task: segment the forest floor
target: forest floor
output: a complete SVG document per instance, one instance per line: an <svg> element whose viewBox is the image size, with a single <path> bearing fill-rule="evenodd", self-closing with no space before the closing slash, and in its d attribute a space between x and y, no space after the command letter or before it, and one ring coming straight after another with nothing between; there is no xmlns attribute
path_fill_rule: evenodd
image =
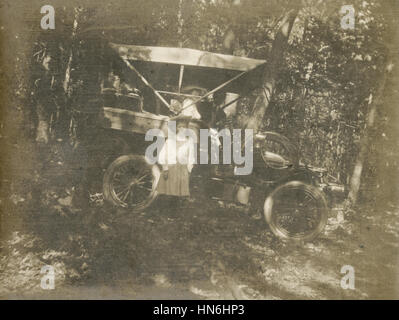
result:
<svg viewBox="0 0 399 320"><path fill-rule="evenodd" d="M295 299L378 299L399 297L399 207L389 203L379 210L373 210L371 205L364 205L345 215L344 222L337 218L341 210L338 206L331 211L326 231L314 241L302 244L285 243L273 236L262 219L258 221L239 208L223 208L216 202L190 203L172 210L167 206L162 206L161 200L141 214L133 214L120 210L111 209L104 205L100 194L92 194L89 207L81 211L72 205L73 185L82 173L81 168L71 165L68 147L60 143L39 154L33 143L7 145L10 156L3 159L1 206L0 275L0 299L34 298L55 299ZM55 289L47 290L41 289L41 267L51 265L55 271ZM341 268L345 265L353 266L355 273L355 289L341 288Z"/></svg>

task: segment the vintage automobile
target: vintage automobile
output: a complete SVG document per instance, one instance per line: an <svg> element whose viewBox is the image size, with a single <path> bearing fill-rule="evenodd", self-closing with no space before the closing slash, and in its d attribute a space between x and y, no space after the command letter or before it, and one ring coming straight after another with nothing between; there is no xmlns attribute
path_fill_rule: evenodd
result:
<svg viewBox="0 0 399 320"><path fill-rule="evenodd" d="M219 125L234 112L238 100L258 87L260 75L267 66L267 61L201 51L192 49L126 45L110 43L110 47L123 62L127 70L131 71L132 83L140 81L142 86L126 85L124 92L111 87L102 86L103 105L95 122L112 140L111 146L119 151L104 153L105 168L103 178L103 194L106 201L131 213L137 213L149 207L157 197L157 185L161 170L157 164L149 164L144 155L146 144L144 136L149 129L158 128L167 135L168 122L180 112L173 106L188 97L197 105L203 116L202 120L191 120L192 126L198 129L213 127ZM253 157L254 166L251 175L234 175L234 165L197 165L191 175L190 189L195 190L191 195L247 206L252 210L261 210L267 223L274 234L280 238L304 241L312 239L322 232L327 222L328 208L325 193L337 186L325 180L325 170L313 168L302 164L296 148L286 137L274 132L254 132ZM96 143L101 144L101 137Z"/></svg>

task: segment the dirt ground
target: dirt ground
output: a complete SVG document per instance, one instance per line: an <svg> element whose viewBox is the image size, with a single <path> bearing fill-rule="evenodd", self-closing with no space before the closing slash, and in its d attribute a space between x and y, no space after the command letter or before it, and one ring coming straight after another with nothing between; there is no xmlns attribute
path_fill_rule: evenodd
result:
<svg viewBox="0 0 399 320"><path fill-rule="evenodd" d="M343 212L339 204L332 208L326 231L312 242L300 244L285 243L272 235L263 219L256 219L244 210L209 201L202 203L187 202L173 209L161 199L140 215L111 208L104 204L100 193L90 193L90 206L81 210L73 204L73 187L84 169L70 163L77 163L67 145L62 143L39 151L34 144L9 143L7 148L12 151L3 161L1 208L0 298L4 299L31 298L58 299L301 299L397 299L399 295L398 249L399 245L399 206L387 202L385 209L374 210L372 204L363 205L352 212ZM46 265L54 266L55 273L55 290L41 289L41 268ZM355 290L341 288L341 267L350 264L355 270Z"/></svg>

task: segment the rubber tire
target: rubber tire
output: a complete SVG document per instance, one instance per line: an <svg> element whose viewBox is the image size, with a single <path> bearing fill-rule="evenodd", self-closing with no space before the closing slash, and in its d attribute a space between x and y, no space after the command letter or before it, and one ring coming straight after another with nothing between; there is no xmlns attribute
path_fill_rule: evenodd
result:
<svg viewBox="0 0 399 320"><path fill-rule="evenodd" d="M280 238L293 241L299 241L299 242L312 240L320 234L324 229L327 223L328 215L328 209L326 200L322 192L312 185L306 184L300 181L291 181L276 188L266 199L264 205L264 214L266 221L274 235ZM279 227L274 224L273 217L275 213L273 210L273 202L276 195L288 189L292 189L292 188L305 190L313 195L317 200L320 206L320 212L321 216L320 221L316 228L310 233L303 236L290 236L281 231Z"/></svg>
<svg viewBox="0 0 399 320"><path fill-rule="evenodd" d="M276 142L282 145L287 151L292 162L294 168L298 167L299 163L299 155L297 149L293 143L287 138L279 133L269 131L267 132L261 132L260 134L265 136L265 140L272 140L270 141ZM262 147L260 147L261 155L263 160L263 156ZM277 168L271 167L278 170L283 169L287 169L285 168ZM265 165L269 166L267 162L264 159Z"/></svg>
<svg viewBox="0 0 399 320"><path fill-rule="evenodd" d="M122 155L113 161L109 166L105 172L103 180L103 196L106 201L114 206L127 209L133 213L141 212L149 206L155 199L157 195L156 187L160 176L160 172L159 168L155 165L151 165L147 163L144 156L136 155ZM143 203L138 206L133 207L123 203L118 199L114 197L112 190L112 178L116 169L121 166L132 161L136 162L134 163L140 162L146 165L152 171L153 179L153 184L152 191L149 197Z"/></svg>

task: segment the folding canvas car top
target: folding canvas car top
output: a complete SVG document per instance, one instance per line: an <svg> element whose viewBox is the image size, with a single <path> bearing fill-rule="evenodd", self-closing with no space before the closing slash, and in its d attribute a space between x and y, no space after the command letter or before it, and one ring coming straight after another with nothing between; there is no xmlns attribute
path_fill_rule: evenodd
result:
<svg viewBox="0 0 399 320"><path fill-rule="evenodd" d="M162 47L126 45L110 43L110 45L123 59L154 62L192 66L216 68L240 71L249 71L266 62L266 60L255 59L215 53L185 48Z"/></svg>

